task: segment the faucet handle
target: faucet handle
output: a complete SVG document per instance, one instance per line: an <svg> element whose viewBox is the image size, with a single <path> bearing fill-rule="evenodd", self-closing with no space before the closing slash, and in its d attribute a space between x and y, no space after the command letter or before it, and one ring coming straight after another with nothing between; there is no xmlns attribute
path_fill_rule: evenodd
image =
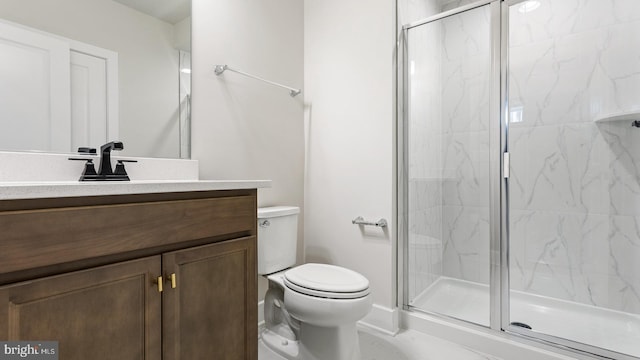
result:
<svg viewBox="0 0 640 360"><path fill-rule="evenodd" d="M83 154L96 155L97 153L96 148L86 147L80 147L76 150L79 154Z"/></svg>
<svg viewBox="0 0 640 360"><path fill-rule="evenodd" d="M117 160L117 163L114 171L114 175L124 177L128 180L129 180L129 178L124 165L125 162L135 163L138 160Z"/></svg>
<svg viewBox="0 0 640 360"><path fill-rule="evenodd" d="M97 177L97 173L94 166L93 159L89 158L68 158L68 160L82 161L86 161L85 167L83 171L79 180L80 181L93 180Z"/></svg>

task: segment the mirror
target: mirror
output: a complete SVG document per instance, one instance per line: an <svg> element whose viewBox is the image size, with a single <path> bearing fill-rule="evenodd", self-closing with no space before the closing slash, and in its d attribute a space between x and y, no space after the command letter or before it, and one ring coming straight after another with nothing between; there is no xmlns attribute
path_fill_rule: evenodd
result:
<svg viewBox="0 0 640 360"><path fill-rule="evenodd" d="M0 0L0 111L0 150L19 151L75 152L78 147L97 147L108 141L121 140L125 149L117 155L146 157L190 158L190 115L191 83L190 75L191 27L191 0Z"/></svg>

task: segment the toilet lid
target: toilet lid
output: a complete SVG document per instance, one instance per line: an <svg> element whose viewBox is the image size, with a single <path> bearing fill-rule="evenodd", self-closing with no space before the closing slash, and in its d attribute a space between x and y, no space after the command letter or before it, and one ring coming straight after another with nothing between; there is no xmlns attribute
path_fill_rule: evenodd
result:
<svg viewBox="0 0 640 360"><path fill-rule="evenodd" d="M284 280L286 286L295 291L308 295L328 298L345 299L350 299L362 297L369 294L369 280L357 272L348 269L333 265L309 263L294 268L285 272L284 276Z"/></svg>

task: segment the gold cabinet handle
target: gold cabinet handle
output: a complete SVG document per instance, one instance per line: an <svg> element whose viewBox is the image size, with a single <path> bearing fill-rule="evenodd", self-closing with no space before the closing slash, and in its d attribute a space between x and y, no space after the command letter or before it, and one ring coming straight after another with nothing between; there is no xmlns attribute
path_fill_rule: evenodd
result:
<svg viewBox="0 0 640 360"><path fill-rule="evenodd" d="M160 276L153 282L157 284L158 293L163 291L163 278L164 277Z"/></svg>
<svg viewBox="0 0 640 360"><path fill-rule="evenodd" d="M176 275L177 274L173 273L170 275L171 285L172 289L175 289L177 285Z"/></svg>

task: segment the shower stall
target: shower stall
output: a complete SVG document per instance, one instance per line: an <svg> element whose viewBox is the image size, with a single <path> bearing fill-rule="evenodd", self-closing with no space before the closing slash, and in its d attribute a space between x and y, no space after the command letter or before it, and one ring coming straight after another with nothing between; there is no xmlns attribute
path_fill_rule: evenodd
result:
<svg viewBox="0 0 640 360"><path fill-rule="evenodd" d="M398 129L398 182L401 300L404 308L507 333L581 353L617 359L640 359L640 127L640 35L640 0L491 0L477 1L421 0L432 16L402 26L399 101L403 110Z"/></svg>

